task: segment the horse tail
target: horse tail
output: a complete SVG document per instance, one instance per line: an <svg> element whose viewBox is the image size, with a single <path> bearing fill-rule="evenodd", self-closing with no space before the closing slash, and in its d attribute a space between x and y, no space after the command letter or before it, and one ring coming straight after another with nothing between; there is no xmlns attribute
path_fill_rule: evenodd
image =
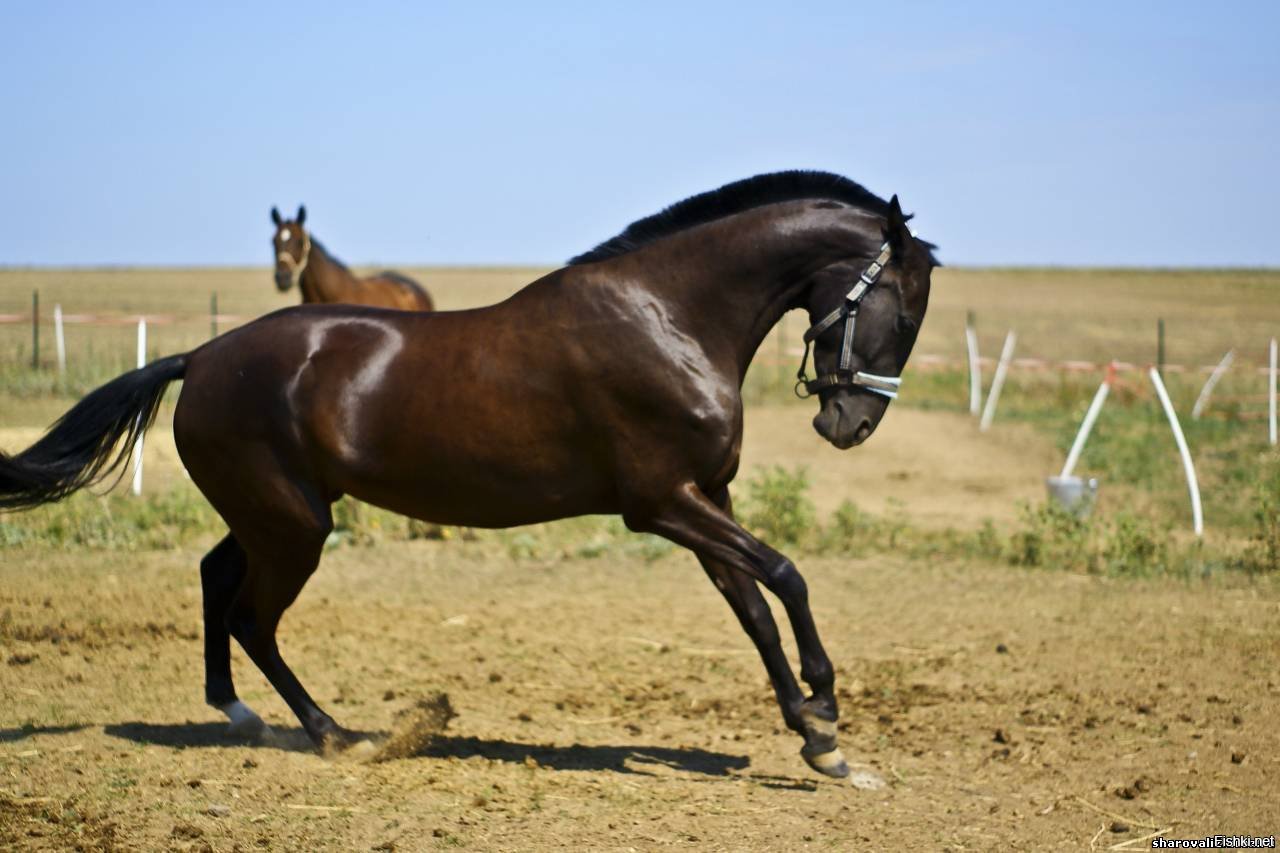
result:
<svg viewBox="0 0 1280 853"><path fill-rule="evenodd" d="M122 466L131 454L135 439L151 426L168 383L185 375L187 354L164 358L118 377L88 394L57 420L41 439L24 451L12 456L0 452L0 509L24 509L59 500L80 489L100 481Z"/></svg>

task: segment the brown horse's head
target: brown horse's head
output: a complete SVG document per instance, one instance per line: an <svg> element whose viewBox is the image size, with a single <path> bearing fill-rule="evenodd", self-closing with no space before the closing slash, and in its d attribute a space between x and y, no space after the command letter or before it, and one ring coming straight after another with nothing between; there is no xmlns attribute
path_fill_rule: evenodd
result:
<svg viewBox="0 0 1280 853"><path fill-rule="evenodd" d="M295 219L285 221L274 206L271 211L272 221L276 228L273 240L273 247L275 258L274 279L279 291L284 292L297 285L308 262L311 248L311 240L304 228L306 213L305 206L300 206Z"/></svg>
<svg viewBox="0 0 1280 853"><path fill-rule="evenodd" d="M840 358L845 346L846 320L835 321L813 339L815 368L819 377L846 380L855 374L874 387L836 380L816 391L821 409L812 422L816 431L840 450L861 444L872 434L886 411L897 383L877 383L873 377L898 378L913 347L927 307L932 267L936 266L929 243L916 239L908 227L896 196L891 198L879 238L890 247L889 261L857 307L852 344L852 364L841 371ZM829 266L815 275L807 303L811 324L818 324L846 303L846 298L870 263L866 257Z"/></svg>

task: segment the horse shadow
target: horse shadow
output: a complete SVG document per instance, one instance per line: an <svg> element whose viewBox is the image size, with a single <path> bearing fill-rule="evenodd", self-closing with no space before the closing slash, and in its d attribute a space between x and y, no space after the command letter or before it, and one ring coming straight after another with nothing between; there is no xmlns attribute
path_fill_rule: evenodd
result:
<svg viewBox="0 0 1280 853"><path fill-rule="evenodd" d="M26 725L10 728L0 728L0 743L11 743L23 740L34 735L53 735L73 733L89 728L89 724L83 723L48 726L34 725Z"/></svg>
<svg viewBox="0 0 1280 853"><path fill-rule="evenodd" d="M489 739L470 736L440 735L400 760L427 758L480 758L507 763L539 766L562 771L599 771L633 775L653 775L660 768L713 777L725 777L750 765L749 757L690 747L669 748L646 745L600 745L574 744L563 746L524 743L502 739ZM103 727L107 735L145 745L156 745L177 748L248 747L296 752L314 752L311 741L300 727L272 727L270 733L253 739L231 736L224 722L192 722L172 724L136 722L126 722ZM387 733L376 731L356 733L377 743L387 738Z"/></svg>
<svg viewBox="0 0 1280 853"><path fill-rule="evenodd" d="M451 758L465 759L475 757L497 761L530 765L535 761L538 766L564 771L605 771L634 775L656 775L652 771L662 767L672 770L709 776L724 777L749 766L750 758L691 747L670 748L647 745L598 745L574 744L563 746L544 744L529 744L501 739L489 739L467 736L440 736L424 746L412 757Z"/></svg>
<svg viewBox="0 0 1280 853"><path fill-rule="evenodd" d="M154 745L178 748L245 747L268 749L290 752L314 752L314 746L301 727L271 726L268 732L255 737L246 737L230 733L228 724L224 721L212 722L159 723L131 722L104 725L104 734L144 745ZM357 732L361 737L378 738L382 734L377 732Z"/></svg>

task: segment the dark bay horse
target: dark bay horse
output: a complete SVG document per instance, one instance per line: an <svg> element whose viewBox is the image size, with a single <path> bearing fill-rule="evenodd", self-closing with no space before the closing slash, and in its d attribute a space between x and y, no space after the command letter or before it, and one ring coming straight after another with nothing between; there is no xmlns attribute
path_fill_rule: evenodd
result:
<svg viewBox="0 0 1280 853"><path fill-rule="evenodd" d="M274 278L278 289L284 292L295 286L301 291L304 303L333 303L365 305L406 310L429 311L434 309L433 301L425 289L413 279L394 271L382 271L367 277L358 276L313 239L305 228L306 206L300 206L295 219L284 221L276 208L272 208L271 217L276 229L273 239L275 258Z"/></svg>
<svg viewBox="0 0 1280 853"><path fill-rule="evenodd" d="M207 700L246 730L263 724L236 696L230 665L230 636L237 640L290 706L315 744L343 744L353 737L317 705L282 659L275 640L278 622L316 568L331 525L331 503L343 494L431 522L482 527L522 525L582 514L621 514L630 529L658 534L693 551L762 656L786 724L805 739L800 753L817 771L840 778L849 772L836 741L834 674L811 614L806 583L793 563L735 522L728 490L738 468L743 419L741 384L758 345L788 309L808 310L818 378L803 384L821 401L813 427L839 449L864 442L883 417L926 311L933 260L930 245L913 237L895 197L887 203L846 178L819 172L784 172L751 178L684 201L642 221L494 306L469 311L421 313L346 306L298 306L268 315L189 352L159 360L90 392L28 450L0 460L0 507L20 509L56 500L122 466L138 431L151 422L168 382L184 379L173 422L176 445L191 477L231 530L202 560ZM760 585L780 598L796 636L806 697L791 669Z"/></svg>

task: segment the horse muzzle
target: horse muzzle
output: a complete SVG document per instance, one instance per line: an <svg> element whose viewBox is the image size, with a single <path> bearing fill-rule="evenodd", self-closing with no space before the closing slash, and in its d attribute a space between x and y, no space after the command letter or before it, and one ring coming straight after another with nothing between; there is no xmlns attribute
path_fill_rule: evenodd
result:
<svg viewBox="0 0 1280 853"><path fill-rule="evenodd" d="M815 431L837 448L843 450L862 444L875 431L886 405L869 396L851 394L847 392L836 392L825 400L813 421Z"/></svg>

